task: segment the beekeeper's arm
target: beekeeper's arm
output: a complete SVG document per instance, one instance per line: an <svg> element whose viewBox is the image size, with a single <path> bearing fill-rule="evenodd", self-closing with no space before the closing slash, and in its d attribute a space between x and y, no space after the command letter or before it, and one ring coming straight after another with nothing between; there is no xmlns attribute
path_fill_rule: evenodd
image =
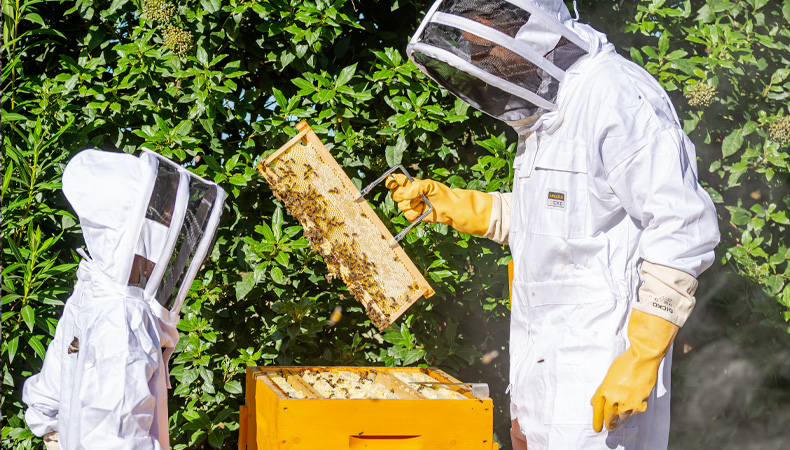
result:
<svg viewBox="0 0 790 450"><path fill-rule="evenodd" d="M630 415L645 411L648 398L656 383L659 365L671 346L676 334L694 308L697 284L696 277L713 263L715 246L719 240L718 223L714 206L708 195L697 181L693 148L686 148L692 145L678 127L669 126L648 139L642 146L630 146L632 153L628 154L629 142L612 139L609 145L618 149L604 147L602 151L609 184L626 211L644 229L639 244L639 255L644 260L641 271L642 285L628 325L629 349L615 359L602 383L591 400L594 412L593 428L600 432L604 424L610 430ZM624 155L617 157L608 159L607 151Z"/></svg>
<svg viewBox="0 0 790 450"><path fill-rule="evenodd" d="M490 228L492 210L496 208L502 209L498 194L494 195L472 190L452 189L438 181L414 179L411 183L404 175L394 174L387 178L386 185L391 191L391 196L405 216L410 221L415 221L427 208L420 195L425 195L433 207L433 211L422 222L446 224L461 232L477 235L486 235Z"/></svg>
<svg viewBox="0 0 790 450"><path fill-rule="evenodd" d="M54 338L48 347L40 373L30 377L23 385L22 398L23 402L28 405L25 415L26 422L32 433L39 437L48 436L57 433L58 419L58 413L60 405L61 371L61 360L63 333L62 327L58 325Z"/></svg>
<svg viewBox="0 0 790 450"><path fill-rule="evenodd" d="M399 209L405 213L406 218L410 221L416 220L426 209L419 194L425 195L434 207L434 212L422 221L431 223L438 222L447 224L462 232L484 236L502 244L508 244L510 217L510 204L512 193L485 193L471 190L453 189L436 181L415 179L413 183L408 181L404 175L394 174L387 179L386 186L392 190L392 199L398 203Z"/></svg>

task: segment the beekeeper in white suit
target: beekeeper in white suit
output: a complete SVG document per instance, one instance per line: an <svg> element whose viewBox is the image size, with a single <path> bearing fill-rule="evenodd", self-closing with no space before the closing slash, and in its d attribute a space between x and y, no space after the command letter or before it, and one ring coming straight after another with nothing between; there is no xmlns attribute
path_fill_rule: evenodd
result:
<svg viewBox="0 0 790 450"><path fill-rule="evenodd" d="M168 360L178 340L177 326L181 306L198 270L209 252L222 210L225 194L220 187L195 175L153 152L145 151L139 158L130 154L85 150L76 155L68 164L63 175L63 192L79 217L89 256L83 252L73 293L66 303L53 340L49 345L41 372L25 381L22 400L28 405L25 417L29 428L38 436L45 436L46 447L64 449L169 450L167 402Z"/></svg>
<svg viewBox="0 0 790 450"><path fill-rule="evenodd" d="M428 220L448 224L463 232L481 235L510 245L514 263L510 347L511 432L515 449L666 449L668 440L671 349L675 335L693 309L698 276L711 265L719 237L715 207L697 180L695 148L684 132L666 92L646 71L618 55L602 33L574 20L561 0L466 1L437 1L429 11L406 50L415 64L435 81L476 108L510 124L519 134L512 194L453 190L433 180L408 181L400 175L387 180L394 199L412 221L424 210L420 195L425 193L435 209Z"/></svg>

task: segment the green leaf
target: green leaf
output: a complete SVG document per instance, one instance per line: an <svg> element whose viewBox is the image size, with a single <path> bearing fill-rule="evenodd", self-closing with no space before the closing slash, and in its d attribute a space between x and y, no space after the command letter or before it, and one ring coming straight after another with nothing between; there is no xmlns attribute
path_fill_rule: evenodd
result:
<svg viewBox="0 0 790 450"><path fill-rule="evenodd" d="M185 419L186 418L188 421L193 422L197 421L200 419L200 415L197 411L193 410L187 410L182 413Z"/></svg>
<svg viewBox="0 0 790 450"><path fill-rule="evenodd" d="M288 51L283 51L280 55L280 62L281 66L283 69L296 59L296 55L292 52Z"/></svg>
<svg viewBox="0 0 790 450"><path fill-rule="evenodd" d="M337 92L333 90L329 89L321 89L318 94L316 101L320 103L324 103L328 102L334 98L336 96Z"/></svg>
<svg viewBox="0 0 790 450"><path fill-rule="evenodd" d="M112 14L129 1L127 0L113 0L110 6L107 11L108 13Z"/></svg>
<svg viewBox="0 0 790 450"><path fill-rule="evenodd" d="M771 294L777 294L781 292L785 284L784 279L779 275L773 275L768 278L766 285L769 287Z"/></svg>
<svg viewBox="0 0 790 450"><path fill-rule="evenodd" d="M13 338L5 341L6 346L6 350L8 357L9 362L13 362L15 356L18 348L19 337L17 336Z"/></svg>
<svg viewBox="0 0 790 450"><path fill-rule="evenodd" d="M642 52L652 59L657 60L659 59L659 57L655 50L651 47L647 46L645 46L641 48Z"/></svg>
<svg viewBox="0 0 790 450"><path fill-rule="evenodd" d="M243 176L245 175L238 174L234 174L230 177L229 182L232 184L238 186L246 186L247 184L247 179Z"/></svg>
<svg viewBox="0 0 790 450"><path fill-rule="evenodd" d="M722 203L725 201L724 200L721 194L712 188L710 187L705 187L706 192L707 191L711 198L714 203Z"/></svg>
<svg viewBox="0 0 790 450"><path fill-rule="evenodd" d="M39 14L33 13L29 13L25 15L23 19L30 21L39 25L43 27L47 26Z"/></svg>
<svg viewBox="0 0 790 450"><path fill-rule="evenodd" d="M413 349L406 352L403 356L403 360L402 365L409 365L414 363L420 360L423 356L425 352L421 349Z"/></svg>
<svg viewBox="0 0 790 450"><path fill-rule="evenodd" d="M280 252L275 256L275 260L282 266L288 268L289 258L289 254L285 252Z"/></svg>
<svg viewBox="0 0 790 450"><path fill-rule="evenodd" d="M262 222L261 224L256 226L256 231L263 235L265 240L268 242L274 243L277 242L271 229L266 222Z"/></svg>
<svg viewBox="0 0 790 450"><path fill-rule="evenodd" d="M725 158L730 156L738 152L742 145L744 140L744 129L737 129L724 138L722 142L722 154Z"/></svg>
<svg viewBox="0 0 790 450"><path fill-rule="evenodd" d="M208 436L208 441L211 446L218 449L222 447L225 440L227 436L226 433L222 433L223 429L215 429L210 432Z"/></svg>
<svg viewBox="0 0 790 450"><path fill-rule="evenodd" d="M674 50L666 56L666 59L671 61L675 61L686 57L689 53L684 50Z"/></svg>
<svg viewBox="0 0 790 450"><path fill-rule="evenodd" d="M204 10L212 14L215 13L221 9L221 5L220 0L199 0Z"/></svg>
<svg viewBox="0 0 790 450"><path fill-rule="evenodd" d="M790 225L790 218L789 220L785 211L778 211L770 215L771 218L774 222L785 225Z"/></svg>
<svg viewBox="0 0 790 450"><path fill-rule="evenodd" d="M224 387L227 392L231 394L241 394L243 391L241 383L237 381L233 380L230 380L225 383Z"/></svg>
<svg viewBox="0 0 790 450"><path fill-rule="evenodd" d="M392 167L401 163L403 154L407 146L406 140L403 134L400 134L397 139L395 146L387 146L385 150L385 156L388 166Z"/></svg>
<svg viewBox="0 0 790 450"><path fill-rule="evenodd" d="M44 359L46 351L44 345L40 341L40 337L36 336L31 336L28 341L28 343L42 361Z"/></svg>
<svg viewBox="0 0 790 450"><path fill-rule="evenodd" d="M181 375L181 383L189 385L190 384L194 382L198 378L198 374L196 370L195 370L191 368L184 370Z"/></svg>
<svg viewBox="0 0 790 450"><path fill-rule="evenodd" d="M315 86L309 81L305 79L301 78L295 78L290 81L300 88L300 92L312 93L316 90Z"/></svg>
<svg viewBox="0 0 790 450"><path fill-rule="evenodd" d="M668 49L669 45L669 38L668 34L665 32L660 35L658 43L659 43L659 52L661 55L665 55Z"/></svg>
<svg viewBox="0 0 790 450"><path fill-rule="evenodd" d="M277 104L281 109L285 109L288 104L288 103L283 93L279 89L275 88L273 88L273 94L275 98Z"/></svg>
<svg viewBox="0 0 790 450"><path fill-rule="evenodd" d="M237 299L241 300L245 298L252 290L255 286L255 281L254 277L248 274L247 276L241 278L234 286L236 294Z"/></svg>
<svg viewBox="0 0 790 450"><path fill-rule="evenodd" d="M27 118L23 115L16 113L10 113L2 111L2 120L4 123L7 122L23 120L27 120Z"/></svg>
<svg viewBox="0 0 790 450"><path fill-rule="evenodd" d="M283 273L281 268L276 266L271 269L270 274L273 281L278 284L283 284L285 280Z"/></svg>
<svg viewBox="0 0 790 450"><path fill-rule="evenodd" d="M185 136L189 134L191 130L193 125L192 121L188 120L183 120L174 128L174 132L178 135L182 135Z"/></svg>
<svg viewBox="0 0 790 450"><path fill-rule="evenodd" d="M29 305L24 305L21 309L20 313L22 318L28 327L31 332L33 331L35 322L35 312L34 308Z"/></svg>
<svg viewBox="0 0 790 450"><path fill-rule="evenodd" d="M756 11L760 9L766 5L770 0L754 0L754 11Z"/></svg>
<svg viewBox="0 0 790 450"><path fill-rule="evenodd" d="M284 221L283 213L281 208L277 208L274 212L272 216L272 229L275 241L280 241L282 234L282 228Z"/></svg>
<svg viewBox="0 0 790 450"><path fill-rule="evenodd" d="M197 50L196 55L197 60L205 67L209 66L208 58L208 54L205 48L201 47L200 46ZM217 1L218 3L218 0L210 0L213 1ZM201 0L204 1L210 1L208 0Z"/></svg>
<svg viewBox="0 0 790 450"><path fill-rule="evenodd" d="M344 68L338 77L336 82L336 86L342 86L348 83L352 78L356 70L357 64L355 64Z"/></svg>
<svg viewBox="0 0 790 450"><path fill-rule="evenodd" d="M166 122L163 118L156 114L154 116L155 122L156 122L159 129L160 130L166 133L167 133L171 130L170 129Z"/></svg>
<svg viewBox="0 0 790 450"><path fill-rule="evenodd" d="M773 84L777 84L781 83L790 76L790 69L786 68L780 68L776 70L776 72L772 75L771 79L771 83Z"/></svg>

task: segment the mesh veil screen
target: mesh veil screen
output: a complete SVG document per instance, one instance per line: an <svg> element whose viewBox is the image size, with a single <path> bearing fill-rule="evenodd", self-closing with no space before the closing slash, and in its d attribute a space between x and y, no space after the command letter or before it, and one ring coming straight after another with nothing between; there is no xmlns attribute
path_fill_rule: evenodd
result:
<svg viewBox="0 0 790 450"><path fill-rule="evenodd" d="M545 56L549 61L553 62L556 66L565 71L571 67L574 63L587 54L587 52L574 44L564 37L562 37L554 49Z"/></svg>
<svg viewBox="0 0 790 450"><path fill-rule="evenodd" d="M426 56L416 51L413 56L425 69L429 75L441 85L460 98L476 108L502 120L509 121L516 121L536 114L541 109L527 100L504 91L494 86L490 85L471 75L457 69L441 61Z"/></svg>
<svg viewBox="0 0 790 450"><path fill-rule="evenodd" d="M560 82L539 66L510 49L497 44L475 33L441 23L428 23L418 38L419 42L454 54L458 59L508 83L531 92L552 103L556 100ZM474 76L463 73L462 64L450 64L435 60L416 49L412 55L416 61L440 84L475 107L497 118L508 121L517 121L536 114L542 109L515 95L485 83ZM487 2L464 0L446 0L438 7L439 12L465 18L519 40L519 32L533 33L525 28L531 17L529 12L506 1L500 0ZM556 45L548 53L544 47L539 54L562 70L566 70L587 53L565 37L559 37Z"/></svg>
<svg viewBox="0 0 790 450"><path fill-rule="evenodd" d="M201 264L203 261L193 261L194 254L205 232L206 225L217 196L217 188L213 185L207 185L199 180L190 177L189 198L185 217L179 233L173 254L170 259L162 281L156 293L156 299L169 310L173 307L184 277L190 267L194 264Z"/></svg>
<svg viewBox="0 0 790 450"><path fill-rule="evenodd" d="M515 37L519 30L530 19L530 13L504 0L488 1L449 0L442 2L439 11L467 18L486 25L510 36Z"/></svg>
<svg viewBox="0 0 790 450"><path fill-rule="evenodd" d="M180 176L176 169L166 164L159 164L154 187L146 211L146 219L168 227L171 223ZM145 255L135 254L132 265L128 285L145 288L149 279L155 267L155 263L146 257L152 258L156 255L147 254L160 249L144 249ZM144 223L144 227L152 226L148 223Z"/></svg>
<svg viewBox="0 0 790 450"><path fill-rule="evenodd" d="M162 224L169 227L171 221L175 203L180 176L177 170L169 165L159 163L157 171L157 177L148 207L146 211L146 218Z"/></svg>
<svg viewBox="0 0 790 450"><path fill-rule="evenodd" d="M453 53L484 71L537 94L550 101L556 93L556 86L559 82L551 83L553 79L546 73L530 62L513 52L474 34L443 25L431 24L426 28L423 37L423 42ZM541 88L546 83L553 85L553 88Z"/></svg>

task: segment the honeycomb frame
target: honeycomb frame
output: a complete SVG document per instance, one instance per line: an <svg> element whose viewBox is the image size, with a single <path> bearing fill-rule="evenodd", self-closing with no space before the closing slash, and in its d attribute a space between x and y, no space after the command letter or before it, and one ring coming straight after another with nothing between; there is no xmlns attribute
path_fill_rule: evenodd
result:
<svg viewBox="0 0 790 450"><path fill-rule="evenodd" d="M430 297L434 291L391 233L381 221L365 199L358 201L360 192L304 119L295 126L299 133L259 164L258 171L268 182L276 198L282 202L289 213L299 221L312 248L323 257L329 271L329 278L341 278L357 301L361 302L372 322L380 331L387 328L422 296Z"/></svg>

